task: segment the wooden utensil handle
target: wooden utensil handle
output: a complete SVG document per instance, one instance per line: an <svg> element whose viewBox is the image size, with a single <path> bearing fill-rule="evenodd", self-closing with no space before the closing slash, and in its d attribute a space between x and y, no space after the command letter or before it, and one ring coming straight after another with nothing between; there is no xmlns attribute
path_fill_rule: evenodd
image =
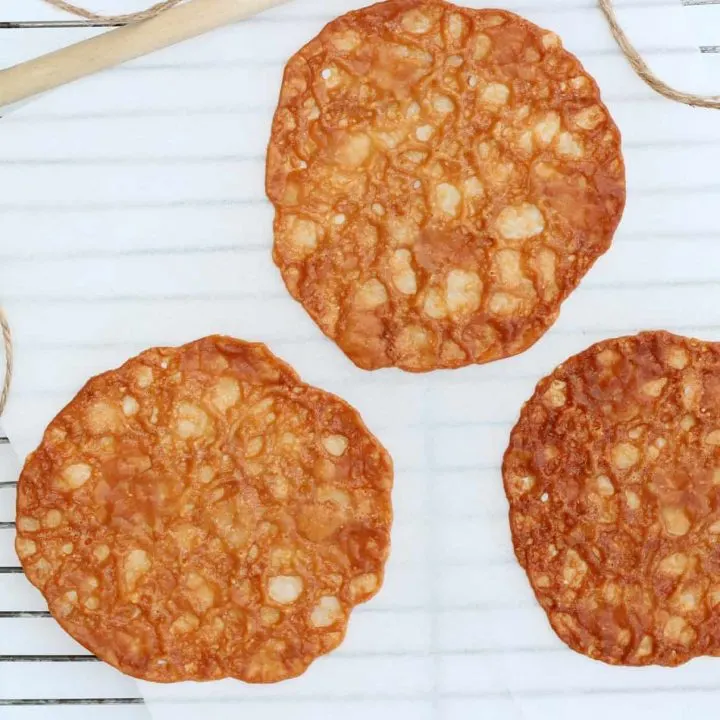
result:
<svg viewBox="0 0 720 720"><path fill-rule="evenodd" d="M234 21L245 19L288 0L190 0L190 2L165 11L151 19L117 29L4 70L0 70L0 107L14 103L86 76L204 33Z"/></svg>

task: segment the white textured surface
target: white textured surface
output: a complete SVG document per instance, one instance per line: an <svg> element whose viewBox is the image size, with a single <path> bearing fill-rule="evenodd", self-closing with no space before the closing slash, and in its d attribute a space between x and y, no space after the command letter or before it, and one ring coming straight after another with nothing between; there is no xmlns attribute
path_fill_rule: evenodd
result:
<svg viewBox="0 0 720 720"><path fill-rule="evenodd" d="M614 245L564 307L559 322L537 346L518 358L482 367L418 377L389 372L367 374L353 368L285 292L270 258L272 212L263 196L263 157L283 61L334 14L364 4L353 0L298 0L265 16L59 90L0 120L0 295L16 331L18 369L12 403L4 423L21 456L36 444L45 424L89 375L112 367L148 345L180 343L214 331L264 341L311 382L343 395L356 405L393 454L397 467L393 553L383 593L354 616L346 643L299 680L263 689L232 682L168 687L141 684L155 719L247 718L407 718L411 720L630 718L710 717L718 705L718 660L700 660L675 670L610 668L570 652L555 638L512 556L499 465L511 424L538 379L569 354L610 335L657 326L720 340L719 225L720 122L718 114L675 105L654 95L633 75L616 49L592 0L514 0L502 4L559 33L595 76L624 134L629 186L628 211ZM720 72L720 54L699 55L697 45L720 44L720 7L682 7L672 0L617 0L621 20L657 71L670 82L709 93ZM0 663L0 702L21 698L131 698L139 692L135 683L99 663L61 661ZM0 617L0 655L87 655L46 617ZM148 710L137 706L7 706L0 706L2 720L141 720ZM0 30L0 65L16 62L98 31L94 29ZM20 574L1 574L0 612L44 611L44 602ZM0 20L57 19L61 16L39 2L0 0ZM13 529L0 527L0 566L17 565L12 548ZM14 487L0 484L0 524L13 521ZM14 479L8 447L0 445L0 483ZM116 11L143 6L138 0L115 0L94 5ZM689 16L693 25L694 37L683 30Z"/></svg>

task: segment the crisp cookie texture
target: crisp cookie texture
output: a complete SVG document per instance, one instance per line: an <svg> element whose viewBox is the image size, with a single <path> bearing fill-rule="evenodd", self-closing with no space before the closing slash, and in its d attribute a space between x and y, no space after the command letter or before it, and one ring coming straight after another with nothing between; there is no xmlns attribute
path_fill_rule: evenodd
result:
<svg viewBox="0 0 720 720"><path fill-rule="evenodd" d="M268 152L267 192L276 209L274 257L290 292L357 365L369 370L393 365L413 372L483 363L519 353L537 341L557 317L560 305L610 243L625 204L625 179L619 133L601 100L598 88L575 57L564 50L558 37L509 12L460 8L438 0L393 0L343 16L333 22L288 62Z"/></svg>
<svg viewBox="0 0 720 720"><path fill-rule="evenodd" d="M513 431L503 468L515 552L556 632L572 649L611 664L675 666L701 655L720 655L720 345L653 331L603 342L572 358L539 383Z"/></svg>
<svg viewBox="0 0 720 720"><path fill-rule="evenodd" d="M262 346L224 337L211 337L177 348L151 349L117 369L92 379L48 427L40 447L29 457L19 481L16 548L28 578L45 594L52 615L77 641L126 674L153 681L208 680L231 676L250 682L274 682L302 674L315 658L337 647L343 639L352 607L371 598L380 587L390 542L392 466L390 458L353 409L337 397L303 384L293 370Z"/></svg>

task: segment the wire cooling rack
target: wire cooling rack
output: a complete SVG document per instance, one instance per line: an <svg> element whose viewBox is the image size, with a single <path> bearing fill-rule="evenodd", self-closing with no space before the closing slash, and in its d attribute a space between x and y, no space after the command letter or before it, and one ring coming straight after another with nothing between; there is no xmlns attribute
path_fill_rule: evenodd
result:
<svg viewBox="0 0 720 720"><path fill-rule="evenodd" d="M19 462L7 438L0 427L0 719L7 720L51 719L56 720L148 720L149 715L134 683L100 662L65 636L51 618L41 597L26 581L13 550L16 484ZM106 24L63 19L39 2L0 0L0 64L6 61L2 51L4 41L23 50L29 57L81 38ZM720 0L684 0L691 23L697 26L700 51L706 54L718 54L720 68ZM45 638L40 646L26 639L31 636ZM681 0L655 0L660 4L677 4ZM594 0L587 0L586 5L590 7ZM12 58L11 62L26 58ZM625 0L624 7L632 3Z"/></svg>

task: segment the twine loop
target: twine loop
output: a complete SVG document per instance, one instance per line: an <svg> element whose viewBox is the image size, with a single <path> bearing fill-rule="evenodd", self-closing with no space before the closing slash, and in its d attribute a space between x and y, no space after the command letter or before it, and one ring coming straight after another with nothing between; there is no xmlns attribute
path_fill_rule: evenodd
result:
<svg viewBox="0 0 720 720"><path fill-rule="evenodd" d="M720 96L702 96L675 89L656 76L634 47L621 27L614 10L612 0L598 0L600 8L608 21L611 31L621 50L638 76L650 87L658 93L671 100L695 107L715 109L720 109Z"/></svg>
<svg viewBox="0 0 720 720"><path fill-rule="evenodd" d="M0 305L0 331L2 335L3 344L5 359L5 371L4 378L0 392L0 417L2 415L8 400L13 370L13 356L12 337L8 321L2 307Z"/></svg>
<svg viewBox="0 0 720 720"><path fill-rule="evenodd" d="M163 0L154 4L147 9L131 13L116 15L105 15L97 13L63 0L43 0L47 3L59 9L72 14L92 22L100 22L110 24L117 24L132 23L150 19L171 8L183 2L183 0Z"/></svg>

